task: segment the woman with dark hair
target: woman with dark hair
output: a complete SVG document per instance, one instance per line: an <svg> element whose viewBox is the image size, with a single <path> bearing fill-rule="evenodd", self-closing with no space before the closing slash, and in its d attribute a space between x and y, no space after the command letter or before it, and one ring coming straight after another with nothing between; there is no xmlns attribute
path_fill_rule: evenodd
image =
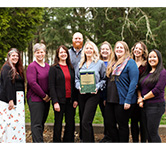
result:
<svg viewBox="0 0 166 150"><path fill-rule="evenodd" d="M142 76L139 82L138 102L139 106L143 108L144 116L146 121L146 125L148 137L148 142L161 142L160 135L159 137L158 130L160 122L162 116L165 111L165 103L164 94L166 83L166 71L164 68L162 61L162 56L160 52L158 50L154 49L149 53L147 63L147 67L145 72Z"/></svg>
<svg viewBox="0 0 166 150"><path fill-rule="evenodd" d="M75 109L77 106L77 99L75 89L75 75L74 70L71 64L68 49L63 45L61 45L56 51L55 61L53 65L50 67L49 76L49 91L51 99L53 104L54 112L54 127L53 142L61 142L62 123L63 119L63 115L65 114L65 122L66 122L63 140L63 142L74 142L74 138L75 122L74 118L75 116Z"/></svg>
<svg viewBox="0 0 166 150"><path fill-rule="evenodd" d="M140 108L138 104L133 104L131 110L132 108L131 119L131 131L133 142L139 142L139 133L140 131L141 142L146 142L147 138L147 136L145 124L141 116L141 112L142 108ZM135 61L138 67L139 71L139 77L141 76L146 69L147 63L148 50L146 45L141 41L138 42L137 41L131 49L131 56Z"/></svg>
<svg viewBox="0 0 166 150"><path fill-rule="evenodd" d="M43 137L44 125L46 121L49 112L50 104L50 99L48 91L48 75L50 66L46 63L44 61L45 56L46 52L46 47L44 44L40 43L36 43L33 47L34 54L35 58L35 61L34 61L30 64L29 65L26 72L27 80L27 100L29 107L31 119L31 124L32 138L34 143L44 142Z"/></svg>
<svg viewBox="0 0 166 150"><path fill-rule="evenodd" d="M0 113L0 122L1 126L0 135L0 142L25 142L25 124L24 103L24 73L22 62L21 60L19 51L15 48L11 48L8 53L7 57L7 61L4 64L1 69L0 88L0 103L1 101L0 108L1 106ZM14 123L14 120L17 120L17 124Z"/></svg>

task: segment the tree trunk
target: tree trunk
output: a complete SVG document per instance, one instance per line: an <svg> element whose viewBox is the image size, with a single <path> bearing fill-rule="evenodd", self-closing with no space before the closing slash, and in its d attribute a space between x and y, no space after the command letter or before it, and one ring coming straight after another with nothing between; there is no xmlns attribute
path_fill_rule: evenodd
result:
<svg viewBox="0 0 166 150"><path fill-rule="evenodd" d="M31 40L28 46L28 64L30 64L33 60L33 51L32 42Z"/></svg>

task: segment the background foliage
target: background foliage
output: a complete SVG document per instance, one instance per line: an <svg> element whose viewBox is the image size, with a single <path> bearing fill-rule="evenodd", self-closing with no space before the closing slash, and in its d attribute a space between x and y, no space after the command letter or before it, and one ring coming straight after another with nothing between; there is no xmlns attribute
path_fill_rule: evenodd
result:
<svg viewBox="0 0 166 150"><path fill-rule="evenodd" d="M32 62L33 58L32 48L34 43L39 42L43 40L47 47L47 52L52 54L50 56L53 61L53 58L55 51L59 45L64 44L69 48L72 44L72 36L76 31L80 31L84 37L84 42L88 39L93 40L99 47L102 42L106 40L111 43L112 47L119 40L123 40L127 42L130 48L134 45L134 43L141 40L146 43L149 50L156 48L160 50L163 56L164 64L166 67L166 52L165 54L166 41L164 40L166 36L166 19L166 8L162 7L163 8L143 8L119 7L108 8L106 7L102 8L88 7L74 8L70 7L62 8L49 8L0 8L0 64L2 65L6 56L7 51L12 47L16 47L21 51L27 51L28 63Z"/></svg>

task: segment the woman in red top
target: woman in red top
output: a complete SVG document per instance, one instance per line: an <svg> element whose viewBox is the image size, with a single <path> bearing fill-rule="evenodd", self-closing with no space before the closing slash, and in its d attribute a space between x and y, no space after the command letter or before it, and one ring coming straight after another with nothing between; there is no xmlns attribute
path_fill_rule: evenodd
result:
<svg viewBox="0 0 166 150"><path fill-rule="evenodd" d="M74 135L75 123L74 119L75 113L75 107L76 109L78 103L73 99L77 99L76 93L75 90L75 77L74 70L71 64L69 55L68 50L65 46L61 45L56 51L55 61L53 65L50 67L49 76L49 90L51 99L53 103L54 113L54 121L55 119L54 127L53 142L61 142L61 134L62 128L63 114L65 114L65 122L66 124L64 133L63 142L74 142Z"/></svg>

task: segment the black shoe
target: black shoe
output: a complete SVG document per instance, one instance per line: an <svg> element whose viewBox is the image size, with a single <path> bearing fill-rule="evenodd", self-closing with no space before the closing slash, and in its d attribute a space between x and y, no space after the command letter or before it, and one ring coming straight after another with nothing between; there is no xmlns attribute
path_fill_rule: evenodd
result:
<svg viewBox="0 0 166 150"><path fill-rule="evenodd" d="M112 142L111 138L105 135L103 139L98 142L100 143L108 143Z"/></svg>

